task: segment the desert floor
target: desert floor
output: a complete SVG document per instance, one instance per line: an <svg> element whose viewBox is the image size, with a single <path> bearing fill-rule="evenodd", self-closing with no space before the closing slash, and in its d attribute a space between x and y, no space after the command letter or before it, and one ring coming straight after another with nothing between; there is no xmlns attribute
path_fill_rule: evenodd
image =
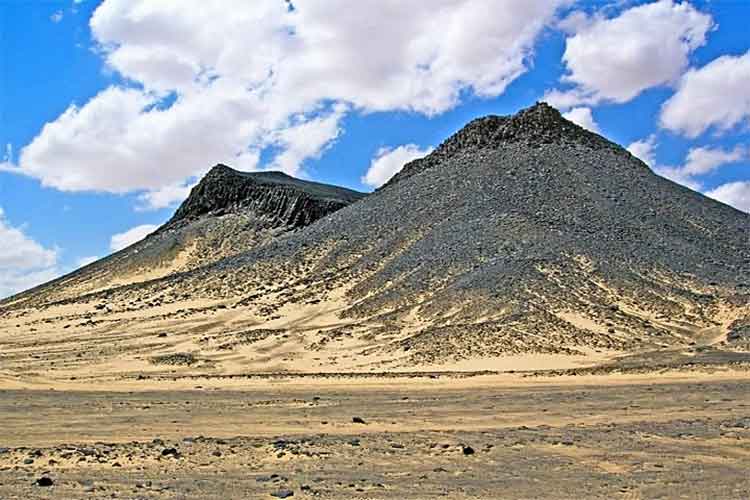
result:
<svg viewBox="0 0 750 500"><path fill-rule="evenodd" d="M348 376L263 377L227 380L199 379L150 382L147 389L132 381L105 391L96 385L47 388L19 388L0 382L0 498L293 498L392 499L607 498L696 498L747 499L750 491L750 371L719 370L702 372L676 371L663 373L562 376L557 377L516 374L461 376L454 375ZM52 486L38 486L40 478L51 478Z"/></svg>

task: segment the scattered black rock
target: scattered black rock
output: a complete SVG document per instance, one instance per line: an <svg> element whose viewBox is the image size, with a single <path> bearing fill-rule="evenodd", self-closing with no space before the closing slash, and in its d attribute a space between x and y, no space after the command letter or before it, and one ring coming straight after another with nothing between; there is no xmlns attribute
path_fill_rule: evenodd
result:
<svg viewBox="0 0 750 500"><path fill-rule="evenodd" d="M366 424L365 420L363 418L354 416L352 419L353 424L354 423L361 424Z"/></svg>
<svg viewBox="0 0 750 500"><path fill-rule="evenodd" d="M284 489L285 490L281 490L271 493L271 496L277 498L288 498L294 496L294 492L292 490Z"/></svg>
<svg viewBox="0 0 750 500"><path fill-rule="evenodd" d="M166 448L162 450L161 455L165 457L169 457L170 456L176 458L178 458L180 455L179 451L175 448Z"/></svg>
<svg viewBox="0 0 750 500"><path fill-rule="evenodd" d="M50 487L54 485L54 480L46 476L42 476L36 480L35 484L40 487Z"/></svg>
<svg viewBox="0 0 750 500"><path fill-rule="evenodd" d="M475 454L475 450L470 446L468 446L464 445L463 447L462 445L462 450L463 454L467 456Z"/></svg>

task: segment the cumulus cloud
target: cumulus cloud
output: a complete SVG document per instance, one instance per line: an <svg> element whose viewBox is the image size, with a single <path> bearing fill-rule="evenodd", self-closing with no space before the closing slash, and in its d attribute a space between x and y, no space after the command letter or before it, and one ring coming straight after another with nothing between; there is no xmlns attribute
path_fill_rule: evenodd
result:
<svg viewBox="0 0 750 500"><path fill-rule="evenodd" d="M648 88L676 82L687 67L689 54L706 42L706 35L713 26L712 16L700 12L687 2L677 3L671 0L662 0L629 8L613 19L602 16L586 19L580 15L567 17L561 28L569 31L576 30L574 35L567 37L563 59L568 72L563 81L572 85L571 89L551 91L545 98L550 104L563 108L581 104L593 105L605 101L620 103L629 101Z"/></svg>
<svg viewBox="0 0 750 500"><path fill-rule="evenodd" d="M50 20L54 23L58 23L63 20L64 15L62 10L59 10L55 12L50 16Z"/></svg>
<svg viewBox="0 0 750 500"><path fill-rule="evenodd" d="M60 274L57 268L58 250L46 248L25 234L21 228L12 226L5 216L4 211L0 207L0 298L5 297L40 284L54 278Z"/></svg>
<svg viewBox="0 0 750 500"><path fill-rule="evenodd" d="M332 112L324 116L308 120L302 120L275 134L274 145L280 148L284 151L275 157L271 165L274 170L279 170L292 175L296 173L299 167L305 159L319 157L327 146L331 146L331 141L338 137L341 132L340 121L346 110L346 106L338 105Z"/></svg>
<svg viewBox="0 0 750 500"><path fill-rule="evenodd" d="M690 149L687 155L685 164L683 168L685 174L692 176L697 176L707 174L712 172L724 165L741 161L746 159L747 152L745 148L738 146L731 150L726 150L719 148L701 147L697 147Z"/></svg>
<svg viewBox="0 0 750 500"><path fill-rule="evenodd" d="M430 147L424 149L414 144L408 144L399 146L395 148L382 148L378 150L375 156L372 160L366 173L361 180L366 185L376 188L381 186L402 169L405 164L415 159L423 157L430 153L434 149Z"/></svg>
<svg viewBox="0 0 750 500"><path fill-rule="evenodd" d="M677 166L661 165L656 161L655 152L657 146L655 136L652 135L645 139L631 143L627 148L629 152L643 161L658 174L696 191L701 191L703 187L702 176L712 173L726 165L748 160L748 152L746 148L738 146L730 150L712 147L694 147L689 150L682 165Z"/></svg>
<svg viewBox="0 0 750 500"><path fill-rule="evenodd" d="M139 204L135 206L137 211L143 211L156 210L171 207L185 200L196 183L185 183L166 186L156 190L146 192L139 195Z"/></svg>
<svg viewBox="0 0 750 500"><path fill-rule="evenodd" d="M742 211L750 213L750 181L737 181L723 184L705 193L706 195L719 201L734 207Z"/></svg>
<svg viewBox="0 0 750 500"><path fill-rule="evenodd" d="M689 150L683 165L678 167L660 166L655 166L655 171L661 175L695 190L702 190L702 182L697 178L703 175L711 173L725 165L738 162L746 159L746 153L745 149L741 147L737 147L732 150L725 150L720 148L700 147L696 147Z"/></svg>
<svg viewBox="0 0 750 500"><path fill-rule="evenodd" d="M110 246L111 250L115 252L123 249L141 240L156 230L160 226L147 224L145 225L140 225L132 228L122 233L115 234L111 237Z"/></svg>
<svg viewBox="0 0 750 500"><path fill-rule="evenodd" d="M143 192L142 205L158 207L176 201L185 191L186 181L219 161L244 170L274 168L298 174L306 159L318 157L342 131L341 121L348 113L403 110L432 115L451 109L467 94L485 97L501 95L509 83L526 71L537 35L554 19L557 8L568 0L441 0L407 3L397 0L371 0L354 3L344 0L311 0L293 4L279 0L238 1L186 0L179 2L154 2L150 0L103 0L90 21L93 36L109 67L123 76L124 84L111 86L84 103L72 104L60 117L45 125L35 139L22 150L15 171L41 180L44 185L67 191ZM258 164L262 150L277 153L262 165Z"/></svg>
<svg viewBox="0 0 750 500"><path fill-rule="evenodd" d="M599 126L595 121L591 109L587 107L577 107L563 114L563 117L593 132L598 133L600 132Z"/></svg>
<svg viewBox="0 0 750 500"><path fill-rule="evenodd" d="M652 135L648 137L648 138L636 141L630 144L627 149L630 153L638 158L652 168L656 163L655 157L656 141L656 137Z"/></svg>
<svg viewBox="0 0 750 500"><path fill-rule="evenodd" d="M750 79L750 51L741 56L721 56L700 69L691 69L682 77L676 93L664 103L661 111L660 122L662 127L694 138L713 126L722 132L744 123L747 124L750 119L750 88L747 83Z"/></svg>

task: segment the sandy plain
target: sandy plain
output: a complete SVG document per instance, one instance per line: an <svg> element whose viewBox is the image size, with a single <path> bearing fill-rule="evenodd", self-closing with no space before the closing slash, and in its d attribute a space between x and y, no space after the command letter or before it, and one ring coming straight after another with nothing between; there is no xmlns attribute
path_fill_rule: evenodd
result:
<svg viewBox="0 0 750 500"><path fill-rule="evenodd" d="M699 371L673 370L661 373L551 376L525 373L476 375L436 373L391 375L265 376L224 379L197 378L150 381L146 389L128 381L106 390L96 384L49 388L7 388L0 391L0 498L271 498L412 499L445 498L470 499L531 498L712 498L741 499L750 497L750 372L723 369ZM39 486L41 478L50 478L52 486Z"/></svg>

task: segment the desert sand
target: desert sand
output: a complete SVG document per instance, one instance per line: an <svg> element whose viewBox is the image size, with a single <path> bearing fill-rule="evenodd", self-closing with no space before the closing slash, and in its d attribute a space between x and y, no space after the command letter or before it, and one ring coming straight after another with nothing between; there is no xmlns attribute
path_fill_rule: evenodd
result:
<svg viewBox="0 0 750 500"><path fill-rule="evenodd" d="M371 377L355 376L250 377L221 380L207 378L118 383L110 387L82 384L44 388L5 389L0 392L0 497L9 498L275 498L291 494L296 498L389 499L468 498L747 498L750 492L747 468L750 463L750 374L735 370L688 372L675 370L655 378L653 374L560 376L523 373L492 375L433 374Z"/></svg>

